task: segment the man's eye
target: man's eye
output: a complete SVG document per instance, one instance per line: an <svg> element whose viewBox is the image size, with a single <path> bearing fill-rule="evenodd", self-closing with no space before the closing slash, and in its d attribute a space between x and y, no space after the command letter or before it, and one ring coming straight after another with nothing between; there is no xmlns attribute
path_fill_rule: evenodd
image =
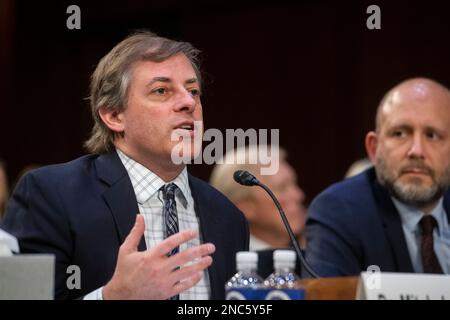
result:
<svg viewBox="0 0 450 320"><path fill-rule="evenodd" d="M198 89L191 89L190 91L192 96L199 96L201 95L201 91Z"/></svg>
<svg viewBox="0 0 450 320"><path fill-rule="evenodd" d="M429 138L433 140L436 140L440 138L440 136L435 132L430 132L432 131L428 132L427 131L426 136Z"/></svg>
<svg viewBox="0 0 450 320"><path fill-rule="evenodd" d="M152 93L157 93L155 94L163 95L167 92L166 88L158 88L154 90L153 89Z"/></svg>
<svg viewBox="0 0 450 320"><path fill-rule="evenodd" d="M397 137L403 137L407 134L405 132L400 130L397 130L392 132L392 136Z"/></svg>

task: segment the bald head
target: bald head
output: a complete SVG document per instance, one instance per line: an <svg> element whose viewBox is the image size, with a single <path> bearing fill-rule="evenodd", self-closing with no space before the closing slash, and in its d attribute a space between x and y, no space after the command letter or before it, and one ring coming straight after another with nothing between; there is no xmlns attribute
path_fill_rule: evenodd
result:
<svg viewBox="0 0 450 320"><path fill-rule="evenodd" d="M425 212L430 212L450 185L450 91L442 85L432 80L424 78L414 78L401 83L389 91L381 102L377 112L376 131L369 132L366 136L366 149L369 157L375 166L378 181L390 191L391 195L405 204L414 206Z"/></svg>
<svg viewBox="0 0 450 320"><path fill-rule="evenodd" d="M379 131L388 116L394 111L404 105L415 103L426 105L426 103L432 101L441 106L448 109L450 115L450 91L441 84L433 80L426 78L412 78L400 83L389 91L382 99L378 107L376 117L376 131Z"/></svg>

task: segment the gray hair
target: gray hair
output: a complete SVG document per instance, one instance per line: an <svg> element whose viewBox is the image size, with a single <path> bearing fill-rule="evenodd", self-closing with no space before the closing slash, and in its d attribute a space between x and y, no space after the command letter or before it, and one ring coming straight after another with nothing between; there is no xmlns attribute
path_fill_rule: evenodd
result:
<svg viewBox="0 0 450 320"><path fill-rule="evenodd" d="M94 124L90 137L84 145L89 152L98 154L110 151L114 145L114 139L118 134L109 129L99 116L99 109L104 108L112 112L114 111L121 112L126 109L127 105L128 91L134 65L140 61L147 61L162 62L179 53L183 53L189 60L193 67L200 84L201 82L201 77L198 59L199 50L193 47L190 43L184 42L180 42L157 36L156 34L146 31L139 31L126 38L118 44L106 55L101 59L91 77L90 90L90 103Z"/></svg>

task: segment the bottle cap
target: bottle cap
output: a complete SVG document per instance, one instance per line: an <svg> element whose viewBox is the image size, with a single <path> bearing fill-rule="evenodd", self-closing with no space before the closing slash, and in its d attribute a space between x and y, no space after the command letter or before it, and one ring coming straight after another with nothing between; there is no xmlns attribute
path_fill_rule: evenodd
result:
<svg viewBox="0 0 450 320"><path fill-rule="evenodd" d="M296 254L294 251L290 250L275 250L273 254L274 265L275 269L282 268L295 268L296 258Z"/></svg>
<svg viewBox="0 0 450 320"><path fill-rule="evenodd" d="M241 270L245 268L257 268L258 258L258 256L256 252L241 251L236 253L236 260L237 270Z"/></svg>

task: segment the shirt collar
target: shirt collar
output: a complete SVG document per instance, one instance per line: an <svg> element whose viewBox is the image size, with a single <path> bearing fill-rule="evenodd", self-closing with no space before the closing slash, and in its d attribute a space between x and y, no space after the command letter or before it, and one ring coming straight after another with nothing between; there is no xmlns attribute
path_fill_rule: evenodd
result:
<svg viewBox="0 0 450 320"><path fill-rule="evenodd" d="M420 230L418 225L421 219L425 214L425 213L418 209L412 206L406 204L392 197L391 198L400 215L402 223L409 231L414 233ZM442 232L442 228L445 226L446 220L445 210L443 204L443 197L441 197L438 202L434 209L429 213L436 219L438 226L438 231L440 235Z"/></svg>
<svg viewBox="0 0 450 320"><path fill-rule="evenodd" d="M147 168L134 160L117 148L116 149L117 153L125 168L129 176L136 195L137 202L142 205L152 197L156 195L161 188L166 184L173 183L177 185L179 191L176 192L176 197L181 202L184 207L187 207L188 201L191 197L186 166L179 175L174 179L166 183L163 179Z"/></svg>

